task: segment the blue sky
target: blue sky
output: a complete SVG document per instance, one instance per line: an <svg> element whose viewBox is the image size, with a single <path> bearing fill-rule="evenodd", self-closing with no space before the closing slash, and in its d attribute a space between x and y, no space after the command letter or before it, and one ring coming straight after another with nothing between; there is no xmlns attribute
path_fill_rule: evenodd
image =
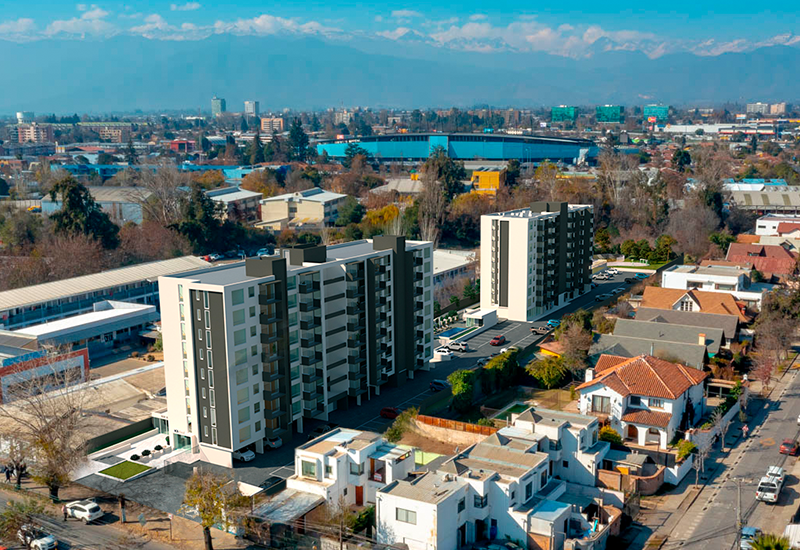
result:
<svg viewBox="0 0 800 550"><path fill-rule="evenodd" d="M542 52L572 57L589 56L595 48L641 51L652 57L683 50L701 55L715 55L731 51L744 51L775 44L800 45L800 16L795 3L781 0L764 5L750 1L706 2L666 1L641 9L641 3L612 3L582 0L537 3L502 0L425 3L403 3L282 0L278 3L248 0L233 4L207 1L114 1L83 4L52 0L8 0L0 14L0 40L26 41L45 38L100 39L120 34L133 34L161 40L196 40L223 33L263 35L286 34L315 35L340 41L369 40L413 41L456 50Z"/></svg>

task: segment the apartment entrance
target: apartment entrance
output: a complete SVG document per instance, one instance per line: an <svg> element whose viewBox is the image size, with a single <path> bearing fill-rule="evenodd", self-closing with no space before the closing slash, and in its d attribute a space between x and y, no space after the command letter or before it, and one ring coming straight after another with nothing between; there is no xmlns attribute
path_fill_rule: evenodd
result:
<svg viewBox="0 0 800 550"><path fill-rule="evenodd" d="M487 531L486 533L487 528L487 524L485 520L475 520L475 540L478 541L483 540L488 538Z"/></svg>
<svg viewBox="0 0 800 550"><path fill-rule="evenodd" d="M464 547L467 543L467 524L465 523L459 527L457 531L457 547Z"/></svg>
<svg viewBox="0 0 800 550"><path fill-rule="evenodd" d="M363 486L355 486L355 504L358 506L363 506Z"/></svg>

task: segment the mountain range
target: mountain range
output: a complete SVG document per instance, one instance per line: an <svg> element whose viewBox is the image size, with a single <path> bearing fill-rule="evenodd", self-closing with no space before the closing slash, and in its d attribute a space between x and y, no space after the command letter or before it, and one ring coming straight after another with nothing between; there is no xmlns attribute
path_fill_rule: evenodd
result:
<svg viewBox="0 0 800 550"><path fill-rule="evenodd" d="M2 42L5 85L0 86L0 114L11 114L18 110L32 110L38 113L97 113L184 109L209 110L212 95L227 98L228 110L241 112L244 99L259 100L263 110L367 106L382 108L466 107L476 105L532 107L560 104L643 104L657 102L674 105L709 106L726 102L793 101L800 91L800 47L777 45L744 52L705 57L686 52L667 54L654 59L639 51L624 51L598 40L591 55L577 59L547 54L500 51L485 53L438 48L414 39L413 33L395 40L330 41L322 37L214 35L200 40L158 40L125 34L102 40L46 39L22 43Z"/></svg>

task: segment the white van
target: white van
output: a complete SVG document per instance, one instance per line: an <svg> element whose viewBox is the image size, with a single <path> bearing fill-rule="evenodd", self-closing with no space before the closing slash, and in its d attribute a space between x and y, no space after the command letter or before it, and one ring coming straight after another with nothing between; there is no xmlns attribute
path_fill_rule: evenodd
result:
<svg viewBox="0 0 800 550"><path fill-rule="evenodd" d="M762 501L769 503L776 503L785 480L785 473L782 467L773 466L769 468L766 476L762 477L758 485L756 493L756 499Z"/></svg>

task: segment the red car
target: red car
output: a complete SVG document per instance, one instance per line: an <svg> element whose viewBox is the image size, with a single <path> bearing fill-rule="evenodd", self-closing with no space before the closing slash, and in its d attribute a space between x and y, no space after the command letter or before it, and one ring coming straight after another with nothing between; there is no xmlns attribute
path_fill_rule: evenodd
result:
<svg viewBox="0 0 800 550"><path fill-rule="evenodd" d="M502 335L497 335L488 343L493 346L498 346L503 344L506 343L506 338Z"/></svg>
<svg viewBox="0 0 800 550"><path fill-rule="evenodd" d="M385 407L381 409L380 414L381 417L389 419L394 419L398 417L401 413L399 409L395 407Z"/></svg>
<svg viewBox="0 0 800 550"><path fill-rule="evenodd" d="M781 444L779 451L781 454L785 454L793 456L797 456L799 449L800 451L800 446L796 440L790 439L785 439Z"/></svg>

